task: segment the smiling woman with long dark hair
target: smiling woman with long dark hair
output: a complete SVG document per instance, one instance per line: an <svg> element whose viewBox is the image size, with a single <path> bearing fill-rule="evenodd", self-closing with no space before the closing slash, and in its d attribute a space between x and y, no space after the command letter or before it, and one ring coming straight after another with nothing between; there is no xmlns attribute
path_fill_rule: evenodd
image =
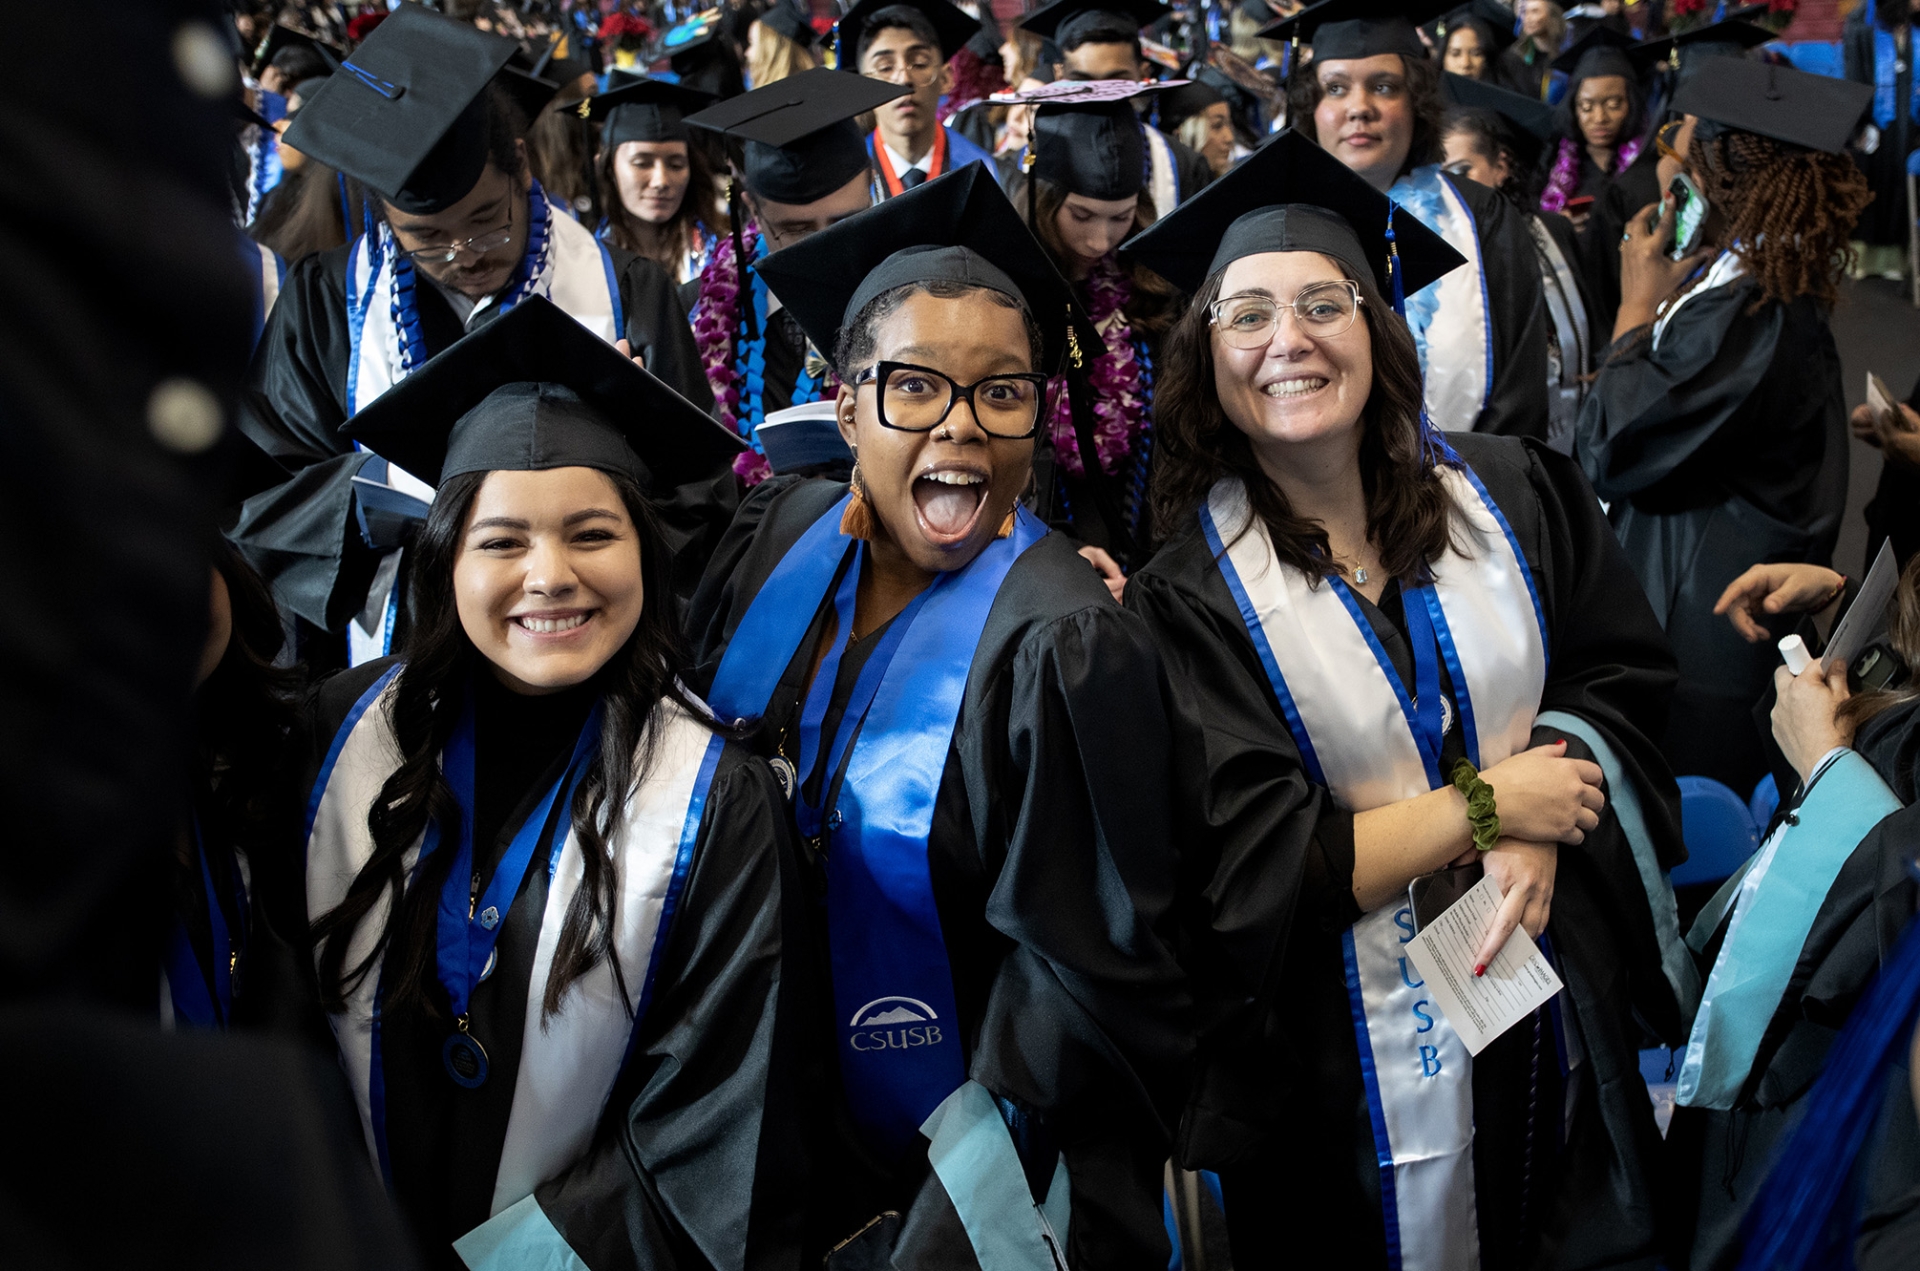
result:
<svg viewBox="0 0 1920 1271"><path fill-rule="evenodd" d="M773 1036L787 994L790 841L767 768L724 737L676 677L683 661L670 585L672 541L654 502L674 486L723 474L737 446L724 432L547 302L535 298L450 350L349 422L349 435L398 465L437 476L438 490L413 547L408 631L402 653L341 674L320 689L308 732L305 899L319 986L375 1162L438 1266L470 1265L500 1244L600 1270L652 1265L690 1241L727 1265L745 1265L792 1234L780 1215L796 1204L798 1148L762 1115L797 1069Z"/></svg>
<svg viewBox="0 0 1920 1271"><path fill-rule="evenodd" d="M1050 1244L1063 1266L1165 1266L1159 1191L1186 1044L1183 980L1166 943L1174 861L1161 674L1143 628L1115 604L1085 560L1017 503L1029 483L1046 379L1074 342L1085 358L1100 339L986 171L968 164L765 260L768 282L840 372L836 424L858 459L852 483L776 476L753 491L710 566L691 613L700 684L722 718L759 718L758 744L784 772L815 875L833 983L815 1025L828 1052L816 1116L819 1253L857 1234L859 1265L995 1266L997 1243L1016 1242L1019 1260ZM986 1224L972 1199L984 1185L1031 1201ZM981 1170L959 1170L959 1143L979 1145Z"/></svg>
<svg viewBox="0 0 1920 1271"><path fill-rule="evenodd" d="M1453 1268L1615 1264L1656 1256L1652 1109L1622 1090L1647 1022L1669 1038L1679 1030L1685 986L1668 983L1662 955L1685 956L1658 863L1679 857L1677 798L1648 738L1674 676L1662 636L1576 467L1532 440L1436 432L1424 421L1415 343L1386 295L1390 268L1410 291L1463 262L1438 236L1302 136L1283 135L1124 250L1195 296L1169 339L1157 418L1162 444L1154 497L1162 550L1130 580L1125 603L1153 629L1173 682L1183 841L1198 922L1185 943L1204 1032L1178 1163L1220 1170L1235 1264ZM1405 956L1417 922L1410 889L1454 895L1485 878L1502 898L1473 973L1488 972L1508 938L1542 937L1570 992L1472 1053ZM1637 815L1622 821L1602 791L1603 768L1614 800L1631 799ZM1562 1033L1582 1039L1580 1060L1559 1061Z"/></svg>

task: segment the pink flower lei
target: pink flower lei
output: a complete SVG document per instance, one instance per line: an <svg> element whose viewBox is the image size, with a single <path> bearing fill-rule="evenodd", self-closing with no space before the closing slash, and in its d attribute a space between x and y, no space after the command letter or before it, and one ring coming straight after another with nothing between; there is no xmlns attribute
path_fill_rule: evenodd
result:
<svg viewBox="0 0 1920 1271"><path fill-rule="evenodd" d="M1150 407L1143 378L1143 370L1125 309L1132 296L1132 278L1111 253L1096 263L1088 278L1090 318L1104 338L1108 351L1093 360L1088 372L1093 398L1095 450L1102 469L1112 475L1133 449ZM1084 475L1064 376L1055 378L1049 388L1052 405L1048 426L1057 462L1072 476Z"/></svg>
<svg viewBox="0 0 1920 1271"><path fill-rule="evenodd" d="M1562 213L1578 185L1581 147L1574 139L1562 137L1558 143L1555 159L1548 182L1539 200L1539 211ZM1626 142L1617 152L1613 170L1614 174L1622 172L1633 162L1642 149L1642 141L1637 138Z"/></svg>

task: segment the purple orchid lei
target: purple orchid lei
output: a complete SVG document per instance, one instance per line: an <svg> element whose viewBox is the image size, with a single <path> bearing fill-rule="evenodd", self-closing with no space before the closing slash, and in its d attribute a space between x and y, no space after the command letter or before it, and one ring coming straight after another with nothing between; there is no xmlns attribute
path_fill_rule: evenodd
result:
<svg viewBox="0 0 1920 1271"><path fill-rule="evenodd" d="M1150 405L1144 388L1142 368L1124 308L1132 298L1131 277L1111 253L1096 264L1088 277L1090 319L1105 339L1107 351L1092 361L1088 376L1093 392L1095 450L1102 469L1112 475L1135 445ZM1082 477L1084 470L1073 425L1065 378L1060 376L1049 387L1052 404L1048 427L1057 462L1070 474Z"/></svg>
<svg viewBox="0 0 1920 1271"><path fill-rule="evenodd" d="M1547 212L1562 213L1578 185L1581 145L1570 138L1562 138L1559 142L1549 180L1539 202L1539 210ZM1618 151L1613 170L1616 174L1625 170L1640 153L1643 145L1641 140L1636 138L1625 143Z"/></svg>

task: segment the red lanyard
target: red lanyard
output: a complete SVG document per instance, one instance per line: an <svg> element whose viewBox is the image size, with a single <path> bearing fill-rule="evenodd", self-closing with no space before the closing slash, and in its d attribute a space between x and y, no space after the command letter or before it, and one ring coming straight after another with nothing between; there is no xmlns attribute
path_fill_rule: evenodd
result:
<svg viewBox="0 0 1920 1271"><path fill-rule="evenodd" d="M893 169L890 152L876 129L870 138L877 165L890 197L903 193L905 188ZM943 125L936 129L927 179L932 179L943 174L946 154L946 131Z"/></svg>

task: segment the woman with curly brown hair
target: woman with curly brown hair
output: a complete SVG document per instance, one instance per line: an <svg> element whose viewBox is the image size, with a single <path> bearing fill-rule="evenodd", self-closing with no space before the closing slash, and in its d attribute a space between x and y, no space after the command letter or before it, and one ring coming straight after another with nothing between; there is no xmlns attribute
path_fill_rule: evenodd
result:
<svg viewBox="0 0 1920 1271"><path fill-rule="evenodd" d="M1644 1029L1676 1037L1687 1012L1686 956L1660 863L1679 859L1678 799L1651 739L1673 679L1671 656L1586 483L1572 462L1531 440L1433 431L1422 418L1420 370L1410 332L1383 294L1397 272L1411 290L1463 264L1438 236L1306 140L1292 133L1270 143L1128 248L1195 298L1168 338L1157 410L1156 526L1168 541L1129 582L1125 602L1156 634L1176 705L1176 789L1190 793L1182 835L1193 926L1186 937L1202 1052L1178 1150L1182 1166L1220 1170L1235 1263L1467 1271L1481 1268L1650 1264L1658 1251L1651 1109L1633 1071ZM1473 1052L1404 956L1416 926L1436 915L1409 895L1455 895L1485 878L1504 897L1475 961L1497 981L1507 938L1540 937L1571 992Z"/></svg>
<svg viewBox="0 0 1920 1271"><path fill-rule="evenodd" d="M1697 119L1682 174L1700 196L1677 208L1673 196L1631 220L1621 246L1622 298L1609 345L1577 426L1576 450L1679 656L1682 674L1662 748L1676 771L1712 777L1744 792L1765 773L1761 738L1750 717L1777 660L1768 644L1749 646L1712 615L1714 601L1734 578L1755 561L1828 564L1846 502L1847 432L1840 362L1828 318L1847 259L1849 233L1870 195L1856 166L1841 152L1872 97L1867 87L1735 58L1714 58L1681 87L1674 107ZM1670 252L1677 223L1686 253Z"/></svg>

